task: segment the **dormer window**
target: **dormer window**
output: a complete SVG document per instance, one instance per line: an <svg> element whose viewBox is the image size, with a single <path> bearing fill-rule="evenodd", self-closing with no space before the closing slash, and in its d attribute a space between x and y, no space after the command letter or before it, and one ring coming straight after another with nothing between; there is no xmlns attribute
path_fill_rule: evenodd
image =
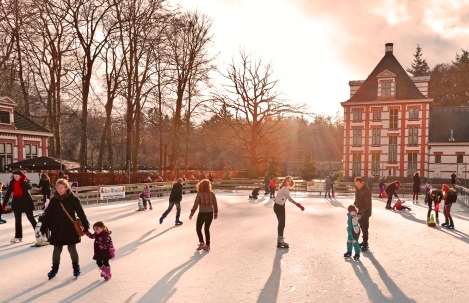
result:
<svg viewBox="0 0 469 303"><path fill-rule="evenodd" d="M395 93L396 89L395 82L396 75L393 73L387 70L386 70L378 75L377 74L378 82L378 95L377 97L381 99L387 99L395 97Z"/></svg>
<svg viewBox="0 0 469 303"><path fill-rule="evenodd" d="M380 82L381 88L381 97L384 98L390 98L391 96L391 82L386 82L382 81L384 82Z"/></svg>
<svg viewBox="0 0 469 303"><path fill-rule="evenodd" d="M0 123L5 124L11 124L10 116L10 112L6 111L0 111Z"/></svg>

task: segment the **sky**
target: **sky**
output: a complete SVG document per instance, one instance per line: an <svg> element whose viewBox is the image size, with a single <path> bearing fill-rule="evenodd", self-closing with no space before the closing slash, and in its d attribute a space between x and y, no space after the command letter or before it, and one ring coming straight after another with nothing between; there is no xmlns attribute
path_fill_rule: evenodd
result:
<svg viewBox="0 0 469 303"><path fill-rule="evenodd" d="M278 91L282 93L282 97L292 102L307 104L315 114L335 115L343 112L339 102L346 101L350 96L348 81L353 80L364 80L384 55L385 43L394 42L394 54L404 68L410 67L417 44L422 48L423 56L431 68L439 63L450 63L462 49L469 50L469 0L353 0L172 0L173 4L179 2L185 10L196 10L209 16L213 22L214 48L218 53L217 64L222 71L228 63L239 58L239 50L242 49L265 62L273 65L273 77L279 80Z"/></svg>

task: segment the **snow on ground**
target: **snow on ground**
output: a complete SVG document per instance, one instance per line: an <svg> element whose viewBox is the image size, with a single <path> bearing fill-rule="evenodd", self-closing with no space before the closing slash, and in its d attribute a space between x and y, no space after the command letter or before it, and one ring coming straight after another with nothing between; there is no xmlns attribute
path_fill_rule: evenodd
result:
<svg viewBox="0 0 469 303"><path fill-rule="evenodd" d="M8 244L14 233L14 220L11 214L2 216L9 222L0 226L0 285L2 302L189 302L193 301L216 302L458 302L467 302L469 298L466 279L469 268L468 248L469 214L465 205L454 205L456 230L426 227L426 207L410 205L413 211L393 212L384 209L385 200L373 199L373 215L370 220L370 252L363 253L359 263L341 257L346 250L346 207L353 202L351 195L327 200L318 195L295 194L295 199L307 208L303 213L291 203L287 205L285 237L291 249L276 249L276 219L272 209L272 201L262 195L258 201L247 200L247 192L216 192L219 203L219 218L212 223L212 251L199 253L195 251L198 241L195 230L195 217L191 222L188 218L195 194L185 195L182 204L182 226L174 226L175 208L161 226L157 221L167 206L167 197L153 199L153 211L137 212L136 201L84 206L89 222L104 220L113 232L112 236L116 249L116 259L111 261L113 278L106 282L100 277L93 257L93 241L85 237L78 246L82 274L76 281L73 277L70 258L67 249L63 250L59 274L49 282L47 275L51 265L52 246L30 247L34 240L34 232L23 215L24 243Z"/></svg>

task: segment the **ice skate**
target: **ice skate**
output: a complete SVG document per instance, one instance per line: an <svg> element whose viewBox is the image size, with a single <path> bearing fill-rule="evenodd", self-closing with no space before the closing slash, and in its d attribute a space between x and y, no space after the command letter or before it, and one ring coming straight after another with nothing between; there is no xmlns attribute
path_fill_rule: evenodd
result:
<svg viewBox="0 0 469 303"><path fill-rule="evenodd" d="M355 254L353 258L355 261L359 261L360 255L359 254Z"/></svg>
<svg viewBox="0 0 469 303"><path fill-rule="evenodd" d="M178 226L183 224L183 222L178 219L175 221L175 225Z"/></svg>
<svg viewBox="0 0 469 303"><path fill-rule="evenodd" d="M49 279L49 280L53 278L57 275L59 267L59 264L53 264L52 267L51 271L47 274L47 275Z"/></svg>
<svg viewBox="0 0 469 303"><path fill-rule="evenodd" d="M112 276L111 271L111 267L109 266L110 267L105 267L104 265L103 270L104 275L103 277L105 281L106 279L106 281L110 279Z"/></svg>
<svg viewBox="0 0 469 303"><path fill-rule="evenodd" d="M278 237L277 242L277 248L289 248L289 244L285 242L284 243L284 238L282 237Z"/></svg>
<svg viewBox="0 0 469 303"><path fill-rule="evenodd" d="M14 238L9 242L12 243L17 243L22 242L22 238Z"/></svg>
<svg viewBox="0 0 469 303"><path fill-rule="evenodd" d="M0 224L8 223L7 222L7 221L3 219L0 219Z"/></svg>
<svg viewBox="0 0 469 303"><path fill-rule="evenodd" d="M449 229L454 229L454 224L451 220L450 222L446 227Z"/></svg>
<svg viewBox="0 0 469 303"><path fill-rule="evenodd" d="M105 276L104 271L104 266L102 266L98 268L99 272L100 272L100 276L103 277Z"/></svg>
<svg viewBox="0 0 469 303"><path fill-rule="evenodd" d="M441 226L443 227L447 227L449 224L448 220L445 220L445 223L442 223Z"/></svg>
<svg viewBox="0 0 469 303"><path fill-rule="evenodd" d="M369 248L368 243L363 243L363 245L361 247L362 252L370 251L369 250Z"/></svg>
<svg viewBox="0 0 469 303"><path fill-rule="evenodd" d="M196 250L199 251L203 250L203 249L205 245L205 243L201 242L200 241L198 248L197 246Z"/></svg>
<svg viewBox="0 0 469 303"><path fill-rule="evenodd" d="M79 278L77 277L79 276L81 272L80 273L80 268L79 264L74 262L73 264L72 262L73 270L73 275L75 278Z"/></svg>
<svg viewBox="0 0 469 303"><path fill-rule="evenodd" d="M206 251L210 251L210 245L204 245L203 250Z"/></svg>
<svg viewBox="0 0 469 303"><path fill-rule="evenodd" d="M159 223L162 224L165 217L163 216L161 216L159 220Z"/></svg>
<svg viewBox="0 0 469 303"><path fill-rule="evenodd" d="M346 258L347 258L351 257L352 253L351 251L347 251L346 254L345 252L343 256Z"/></svg>

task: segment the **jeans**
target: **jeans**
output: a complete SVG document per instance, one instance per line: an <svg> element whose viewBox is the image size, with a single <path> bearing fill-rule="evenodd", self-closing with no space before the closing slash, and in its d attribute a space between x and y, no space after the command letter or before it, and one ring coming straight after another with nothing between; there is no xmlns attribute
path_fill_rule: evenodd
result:
<svg viewBox="0 0 469 303"><path fill-rule="evenodd" d="M360 220L359 218L359 222L361 230L363 233L363 242L366 244L368 244L368 238L369 220L369 216L362 216Z"/></svg>
<svg viewBox="0 0 469 303"><path fill-rule="evenodd" d="M54 245L54 247L52 261L53 264L60 264L60 258L63 247L62 245ZM77 263L79 262L79 258L78 253L76 249L76 244L70 244L72 245L67 245L68 249L69 252L71 257L72 263Z"/></svg>
<svg viewBox="0 0 469 303"><path fill-rule="evenodd" d="M278 235L279 237L283 237L283 235L285 227L285 217L286 219L285 212L285 205L280 205L276 203L274 203L274 207L273 208L278 220Z"/></svg>
<svg viewBox="0 0 469 303"><path fill-rule="evenodd" d="M169 202L169 204L168 209L164 212L162 216L165 217L170 213L174 205L176 205L176 219L179 219L181 211L180 202L180 201L176 202Z"/></svg>
<svg viewBox="0 0 469 303"><path fill-rule="evenodd" d="M199 240L200 243L204 243L204 239L202 233L202 227L204 224L204 231L206 240L205 244L210 245L210 226L213 220L214 214L213 212L199 212L198 215L196 223L196 230Z"/></svg>
<svg viewBox="0 0 469 303"><path fill-rule="evenodd" d="M14 211L15 221L15 238L23 238L22 221L22 212L20 212ZM35 228L37 223L34 217L32 209L27 211L25 211L25 213L27 217L33 228L34 230Z"/></svg>

